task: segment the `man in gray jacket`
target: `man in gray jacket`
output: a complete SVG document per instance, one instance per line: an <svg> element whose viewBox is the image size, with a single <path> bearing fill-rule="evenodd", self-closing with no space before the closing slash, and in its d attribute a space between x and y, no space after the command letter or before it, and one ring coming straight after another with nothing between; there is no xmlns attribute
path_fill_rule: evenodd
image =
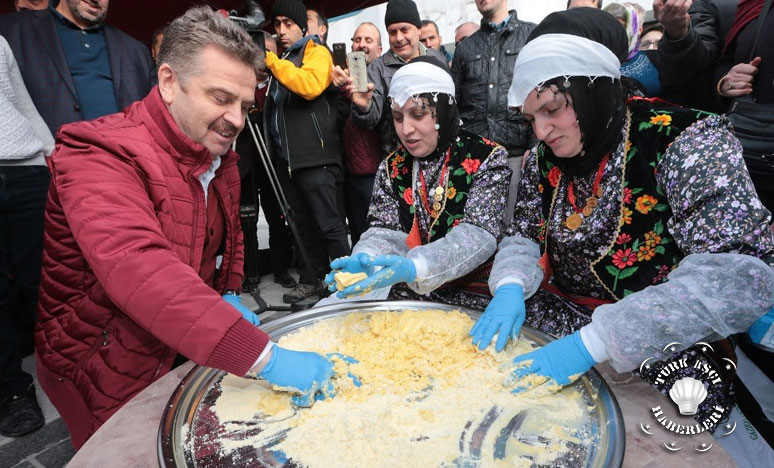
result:
<svg viewBox="0 0 774 468"><path fill-rule="evenodd" d="M442 63L446 63L446 59L439 51L427 48L419 42L419 35L422 24L416 4L411 0L390 0L386 7L385 22L389 38L390 49L368 66L369 91L365 93L353 93L351 118L355 125L364 129L379 129L380 133L382 150L385 156L398 146L393 132L387 97L392 76L401 67L412 59L421 55L428 55L436 58Z"/></svg>
<svg viewBox="0 0 774 468"><path fill-rule="evenodd" d="M518 110L507 108L507 94L512 81L515 62L519 52L536 24L518 20L516 10L508 11L506 0L476 0L476 6L482 15L481 28L461 43L455 51L452 67L452 71L463 128L503 145L509 151L509 164L513 172L504 221L506 227L510 224L516 199L522 158L529 146L532 135L531 128Z"/></svg>

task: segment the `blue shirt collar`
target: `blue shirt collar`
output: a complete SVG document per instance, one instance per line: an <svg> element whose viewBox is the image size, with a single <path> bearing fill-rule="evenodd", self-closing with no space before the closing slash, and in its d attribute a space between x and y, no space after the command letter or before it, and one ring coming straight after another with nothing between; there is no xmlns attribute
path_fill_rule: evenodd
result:
<svg viewBox="0 0 774 468"><path fill-rule="evenodd" d="M509 13L508 17L501 22L499 23L495 23L489 22L488 25L498 32L503 30L510 20L512 15Z"/></svg>

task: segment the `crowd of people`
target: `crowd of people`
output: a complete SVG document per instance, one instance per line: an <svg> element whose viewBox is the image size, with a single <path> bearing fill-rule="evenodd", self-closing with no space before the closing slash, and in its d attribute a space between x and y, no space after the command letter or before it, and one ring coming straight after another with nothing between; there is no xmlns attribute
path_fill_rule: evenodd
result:
<svg viewBox="0 0 774 468"><path fill-rule="evenodd" d="M268 16L272 31L252 34L207 7L197 7L153 32L150 48L104 22L109 0L16 1L18 12L0 17L0 184L0 435L20 437L44 425L31 376L23 371L16 347L15 316L35 317L36 377L67 425L76 449L134 395L187 359L248 378L261 378L296 395L297 406L334 396L332 362L319 354L281 348L261 330L258 316L241 302L246 252L239 202L259 197L269 226L270 269L290 304L333 293L335 272L364 273L366 278L334 294L343 300L362 296L443 302L484 311L470 331L471 345L500 352L525 324L558 339L517 359L504 391L523 392L516 377L534 372L546 386L565 386L598 363L609 361L618 372L630 371L669 342L684 343L674 359L697 351L690 345L709 338L733 360L732 336L743 333L774 307L774 244L771 211L774 206L774 71L765 45L774 31L770 0L654 0L651 25L638 4L572 0L537 25L520 19L504 0L475 0L482 21L461 23L455 30L453 53L445 48L437 23L421 17L413 0L389 0L385 12L386 44L374 23L361 23L352 33L351 51L364 53L368 85L359 89L347 69L333 62L326 15L295 0L275 0ZM715 405L733 405L732 375L725 375L724 385L710 394L698 417ZM245 126L252 121L263 135L272 171L265 171ZM270 187L274 173L287 206L281 206ZM289 274L291 251L296 251L298 282ZM253 170L255 184L240 181Z"/></svg>

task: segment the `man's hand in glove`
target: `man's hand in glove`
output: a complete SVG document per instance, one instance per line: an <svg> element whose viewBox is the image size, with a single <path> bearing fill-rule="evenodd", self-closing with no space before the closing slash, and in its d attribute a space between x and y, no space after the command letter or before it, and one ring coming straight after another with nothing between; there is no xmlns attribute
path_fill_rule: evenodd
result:
<svg viewBox="0 0 774 468"><path fill-rule="evenodd" d="M513 362L518 365L506 379L505 385L512 388L512 393L518 393L534 386L530 384L526 385L519 380L527 375L534 374L544 377L549 386L561 386L568 385L590 369L596 363L582 341L579 330L572 334L551 342L540 348L515 358Z"/></svg>
<svg viewBox="0 0 774 468"><path fill-rule="evenodd" d="M378 271L368 276L367 278L349 286L342 291L338 293L338 297L343 298L364 294L371 291L403 282L411 282L415 280L416 276L416 269L413 261L405 257L397 255L380 255L373 258L373 267L379 266L383 267Z"/></svg>
<svg viewBox="0 0 774 468"><path fill-rule="evenodd" d="M335 393L333 384L331 380L333 376L333 365L330 360L317 353L296 351L290 350L274 345L270 359L258 375L273 385L298 394L293 397L293 402L296 406L307 407L311 406L318 393L322 393L325 398L333 397Z"/></svg>
<svg viewBox="0 0 774 468"><path fill-rule="evenodd" d="M472 343L482 350L488 347L496 333L498 333L495 349L498 352L503 350L509 338L514 339L516 338L525 319L525 305L522 286L517 284L506 284L497 288L493 298L482 315L471 329L469 335L473 337Z"/></svg>
<svg viewBox="0 0 774 468"><path fill-rule="evenodd" d="M260 325L260 321L256 314L251 311L251 310L241 303L241 297L233 294L226 294L221 297L244 316L243 317L255 326Z"/></svg>
<svg viewBox="0 0 774 468"><path fill-rule="evenodd" d="M361 252L350 256L334 259L330 264L332 271L327 274L324 280L331 292L336 290L335 274L340 272L355 273L364 273L369 276L374 272L374 263L375 256Z"/></svg>

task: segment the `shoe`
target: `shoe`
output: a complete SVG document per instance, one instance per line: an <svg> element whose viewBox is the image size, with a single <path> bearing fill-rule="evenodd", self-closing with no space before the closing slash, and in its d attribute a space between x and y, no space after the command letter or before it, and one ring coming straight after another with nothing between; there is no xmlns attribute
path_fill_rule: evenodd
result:
<svg viewBox="0 0 774 468"><path fill-rule="evenodd" d="M318 285L300 283L287 293L283 294L283 302L293 304L301 301L306 298L310 297L319 296L322 288Z"/></svg>
<svg viewBox="0 0 774 468"><path fill-rule="evenodd" d="M296 280L286 271L285 272L279 273L274 274L274 282L285 288L295 288L298 284Z"/></svg>
<svg viewBox="0 0 774 468"><path fill-rule="evenodd" d="M44 419L36 398L34 385L30 385L27 389L18 392L7 397L0 401L0 435L7 437L18 437L29 433L39 429L44 425Z"/></svg>

